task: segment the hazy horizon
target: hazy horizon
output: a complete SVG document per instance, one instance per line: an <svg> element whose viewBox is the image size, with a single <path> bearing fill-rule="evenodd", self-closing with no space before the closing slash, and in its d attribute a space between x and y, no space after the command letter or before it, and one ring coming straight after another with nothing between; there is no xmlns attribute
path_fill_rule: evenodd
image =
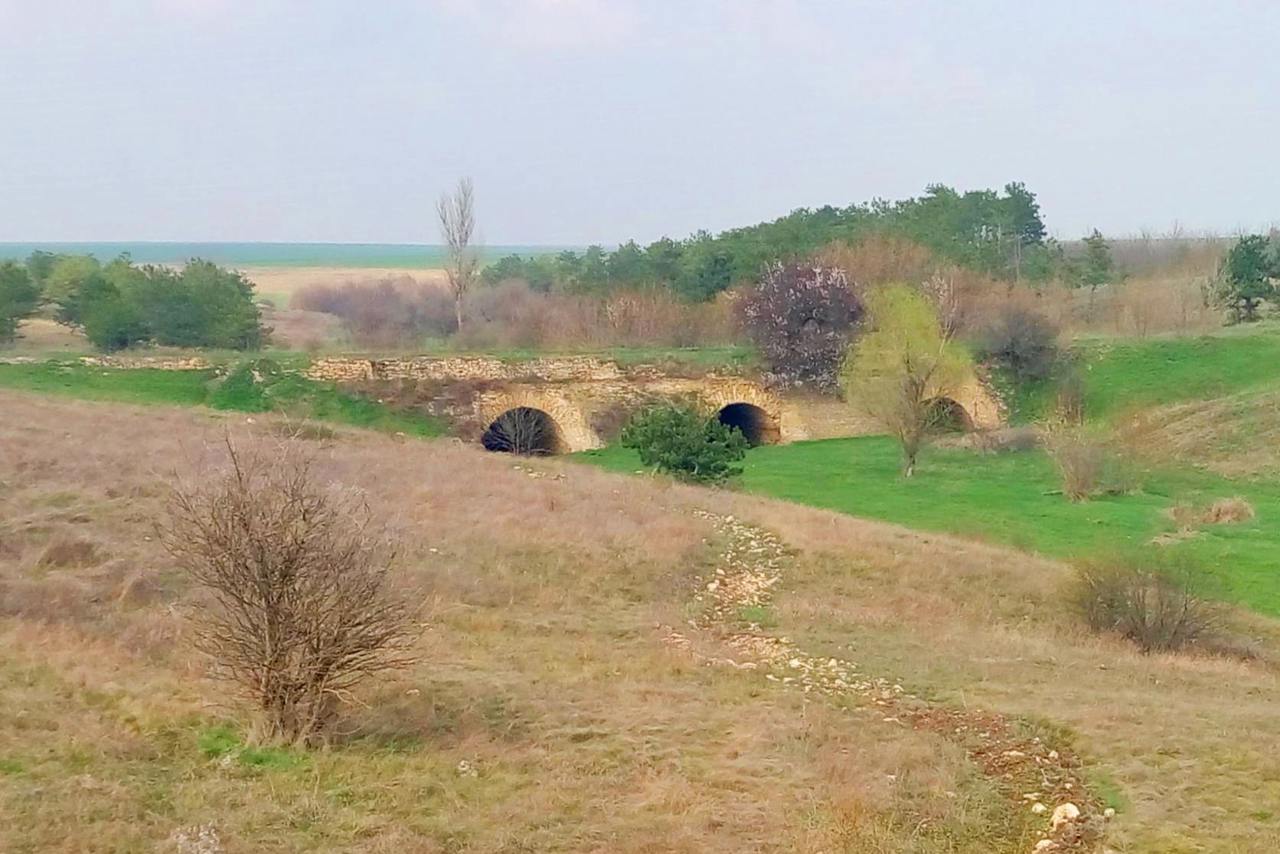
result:
<svg viewBox="0 0 1280 854"><path fill-rule="evenodd" d="M580 246L713 232L775 218L793 209L918 196L930 182L977 190L1020 180L1038 195L1049 232L1068 241L1095 227L1112 236L1168 232L1228 234L1275 223L1280 172L1272 167L1280 64L1269 59L1280 6L1261 2L1083 2L1064 7L997 2L960 6L938 2L864 3L715 0L685 4L611 0L391 0L361 10L334 0L262 4L233 0L113 0L86 14L81 3L0 1L0 100L10 108L9 126L0 135L0 241L23 243L313 243L431 245L437 240L433 200L463 174L476 183L481 236L490 246Z"/></svg>

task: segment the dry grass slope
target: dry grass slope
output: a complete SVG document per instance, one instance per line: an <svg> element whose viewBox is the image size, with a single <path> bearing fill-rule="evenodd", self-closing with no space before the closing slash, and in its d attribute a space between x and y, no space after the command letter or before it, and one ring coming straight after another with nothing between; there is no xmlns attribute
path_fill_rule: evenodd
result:
<svg viewBox="0 0 1280 854"><path fill-rule="evenodd" d="M1280 848L1280 724L1274 624L1258 622L1261 661L1141 656L1118 643L1082 636L1058 605L1063 567L1011 552L756 498L624 478L552 461L523 464L445 442L406 442L352 431L314 443L323 476L363 488L403 541L403 582L429 603L431 618L417 669L365 692L344 721L345 738L331 749L308 755L241 747L218 693L184 643L184 609L197 604L152 537L170 475L222 464L218 442L226 428L248 447L281 441L268 420L58 401L0 391L0 826L4 851L176 850L174 831L212 824L225 851L640 851L977 852L1025 850L1034 826L1010 814L997 786L950 740L781 688L758 673L706 666L665 642L660 626L686 626L694 581L709 570L720 534L695 509L736 517L773 532L791 552L791 565L766 612L741 615L818 655L852 660L933 703L1020 715L1031 731L1074 742L1095 792L1120 808L1107 842L1121 852L1259 852Z"/></svg>

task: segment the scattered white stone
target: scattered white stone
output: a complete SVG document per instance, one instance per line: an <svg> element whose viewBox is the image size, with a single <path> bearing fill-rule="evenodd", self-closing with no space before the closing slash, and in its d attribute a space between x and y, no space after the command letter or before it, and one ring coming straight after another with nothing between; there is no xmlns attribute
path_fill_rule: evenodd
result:
<svg viewBox="0 0 1280 854"><path fill-rule="evenodd" d="M1080 810L1075 804L1068 802L1060 805L1054 810L1051 819L1051 826L1053 830L1057 830L1064 825L1076 820L1080 815Z"/></svg>
<svg viewBox="0 0 1280 854"><path fill-rule="evenodd" d="M1047 812L1047 806L1040 802L1035 802L1031 808L1031 812L1038 815Z"/></svg>
<svg viewBox="0 0 1280 854"><path fill-rule="evenodd" d="M1115 817L1117 811L1113 808L1109 807L1104 810L1103 815L1104 819L1110 820Z"/></svg>
<svg viewBox="0 0 1280 854"><path fill-rule="evenodd" d="M1033 850L1036 852L1045 852L1057 850L1059 847L1057 843L1051 839L1045 838L1036 843Z"/></svg>
<svg viewBox="0 0 1280 854"><path fill-rule="evenodd" d="M176 830L169 837L170 850L178 854L222 854L223 850L218 832L213 825L200 825Z"/></svg>

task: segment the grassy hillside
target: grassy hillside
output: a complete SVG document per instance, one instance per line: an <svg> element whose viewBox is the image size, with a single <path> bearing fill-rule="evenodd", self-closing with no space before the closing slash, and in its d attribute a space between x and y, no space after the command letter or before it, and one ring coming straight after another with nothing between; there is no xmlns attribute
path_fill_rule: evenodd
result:
<svg viewBox="0 0 1280 854"><path fill-rule="evenodd" d="M248 374L254 363L244 363L239 371L234 367L228 372L209 370L172 371L153 369L105 369L74 362L38 362L0 365L0 389L11 389L88 400L186 406L207 406L218 409L249 412L280 412L294 417L418 436L434 436L443 433L443 424L424 415L394 411L378 403L343 392L332 384L312 381L296 374L273 375L257 382Z"/></svg>
<svg viewBox="0 0 1280 854"><path fill-rule="evenodd" d="M1135 340L1085 339L1072 347L1086 390L1086 412L1095 419L1112 420L1151 407L1227 396L1280 384L1280 328L1268 323L1227 329L1213 335L1182 338L1158 338ZM1052 389L1048 384L1013 394L1012 405L1019 420L1032 420L1042 415L1051 399Z"/></svg>
<svg viewBox="0 0 1280 854"><path fill-rule="evenodd" d="M1147 547L1153 537L1177 527L1165 513L1176 504L1205 505L1217 498L1243 494L1256 507L1258 518L1241 524L1202 527L1193 538L1163 548L1182 550L1202 559L1215 579L1214 591L1265 613L1280 615L1280 539L1273 524L1280 516L1280 483L1236 483L1212 474L1183 470L1149 468L1133 472L1141 487L1131 494L1105 496L1077 505L1056 494L1060 484L1052 463L1041 450L985 456L958 449L932 449L924 453L917 476L905 482L900 476L897 445L885 437L865 437L764 447L749 450L740 486L746 491L926 530L952 533L1060 557L1082 556L1136 547ZM615 447L581 454L580 458L616 471L636 471L641 467L633 451Z"/></svg>
<svg viewBox="0 0 1280 854"><path fill-rule="evenodd" d="M186 618L195 595L152 537L172 475L193 476L221 463L221 427L189 411L0 394L0 705L0 803L6 851L175 851L178 837L212 825L226 851L618 851L897 852L963 854L1028 851L1047 823L1001 778L1002 751L977 752L947 720L976 726L973 742L1005 720L1013 732L1080 757L1081 793L1118 808L1105 842L1128 853L1271 850L1280 844L1280 782L1274 760L1280 687L1268 661L1280 651L1275 635L1260 631L1262 661L1141 656L1124 644L1081 635L1058 601L1065 568L1018 553L723 491L702 491L550 461L522 462L444 443L398 443L374 434L347 434L315 445L320 479L364 489L373 510L392 520L402 547L397 577L428 606L419 664L392 681L361 690L331 748L311 753L246 746L241 711L187 646ZM699 595L727 555L725 534L695 509L737 518L783 549L773 598L711 631L689 626ZM747 669L707 664L749 654L726 641L737 633L787 639L813 660L840 659L857 669L855 682L899 686L915 698L892 716L860 689L832 696L791 689L788 661ZM266 417L233 428L240 447L271 452L279 438ZM736 554L748 561L757 547L748 541Z"/></svg>
<svg viewBox="0 0 1280 854"><path fill-rule="evenodd" d="M1135 487L1126 494L1103 496L1082 505L1063 500L1052 461L1040 450L985 456L962 450L928 450L916 479L905 482L899 477L896 445L884 438L868 437L759 448L749 452L740 488L752 492L926 530L953 533L1060 557L1089 556L1121 549L1152 548L1151 539L1176 530L1166 511L1179 504L1204 506L1215 499L1240 495L1252 502L1258 517L1242 524L1207 526L1168 540L1162 548L1185 552L1203 563L1214 592L1268 614L1280 615L1280 538L1274 523L1280 516L1280 484L1262 475L1280 471L1280 397L1280 329L1260 324L1197 338L1085 341L1075 347L1090 418L1114 425L1135 453L1123 478ZM616 471L636 471L640 466L633 452L614 447L581 455L583 459ZM1019 420L1031 420L1043 412L1051 395L1048 387L1026 391L1011 402Z"/></svg>

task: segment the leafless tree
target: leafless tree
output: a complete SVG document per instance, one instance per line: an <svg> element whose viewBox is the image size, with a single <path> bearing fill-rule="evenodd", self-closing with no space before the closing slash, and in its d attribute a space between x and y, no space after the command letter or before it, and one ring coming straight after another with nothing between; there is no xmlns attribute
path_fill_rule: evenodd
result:
<svg viewBox="0 0 1280 854"><path fill-rule="evenodd" d="M340 704L358 682L371 675L408 665L417 624L415 607L390 585L389 568L394 555L383 532L373 525L368 508L358 494L316 486L310 459L287 445L276 457L243 456L229 440L230 471L196 486L179 485L172 494L168 515L160 529L163 544L212 602L195 613L197 647L211 658L214 674L234 684L256 708L255 741L307 745L323 738Z"/></svg>
<svg viewBox="0 0 1280 854"><path fill-rule="evenodd" d="M437 204L437 210L442 236L446 250L446 273L454 299L457 328L461 329L463 322L463 300L477 277L479 258L474 245L475 220L473 184L470 178L461 178L453 192L442 194Z"/></svg>
<svg viewBox="0 0 1280 854"><path fill-rule="evenodd" d="M487 450L525 455L544 455L556 453L559 443L559 437L554 423L549 416L537 409L529 407L516 407L504 413L490 425L482 437L482 444Z"/></svg>

